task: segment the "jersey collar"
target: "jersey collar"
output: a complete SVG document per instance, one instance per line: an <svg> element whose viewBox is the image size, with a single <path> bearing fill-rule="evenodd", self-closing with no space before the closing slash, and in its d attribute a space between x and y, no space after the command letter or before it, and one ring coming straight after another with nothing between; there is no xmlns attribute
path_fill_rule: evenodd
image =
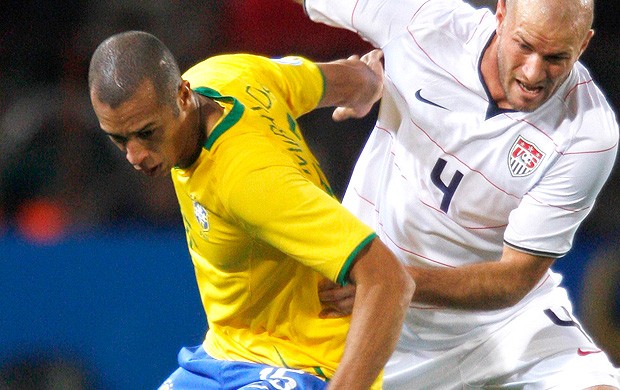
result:
<svg viewBox="0 0 620 390"><path fill-rule="evenodd" d="M222 101L233 105L230 111L214 128L209 135L204 145L204 146L208 151L212 147L216 140L226 131L237 123L242 116L245 109L242 103L232 96L223 96L217 91L207 87L199 87L193 90L206 97L218 101Z"/></svg>

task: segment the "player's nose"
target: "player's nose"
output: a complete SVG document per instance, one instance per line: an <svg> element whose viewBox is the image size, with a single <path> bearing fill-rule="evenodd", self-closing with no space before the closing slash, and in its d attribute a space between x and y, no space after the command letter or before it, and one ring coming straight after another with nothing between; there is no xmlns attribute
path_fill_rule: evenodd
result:
<svg viewBox="0 0 620 390"><path fill-rule="evenodd" d="M134 166L135 169L140 170L143 163L148 155L148 151L136 141L130 140L125 146L126 159L128 160L130 164Z"/></svg>
<svg viewBox="0 0 620 390"><path fill-rule="evenodd" d="M522 68L523 69L523 73L529 83L534 84L544 80L545 76L544 59L537 54L533 54L528 56Z"/></svg>

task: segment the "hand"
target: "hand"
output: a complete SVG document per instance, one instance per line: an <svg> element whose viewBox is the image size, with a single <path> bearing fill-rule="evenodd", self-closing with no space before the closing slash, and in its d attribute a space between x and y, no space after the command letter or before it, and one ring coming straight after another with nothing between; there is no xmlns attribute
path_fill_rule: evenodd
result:
<svg viewBox="0 0 620 390"><path fill-rule="evenodd" d="M381 98L383 90L383 84L384 76L382 59L383 57L383 52L379 49L374 49L360 58L356 55L349 57L348 60L358 60L366 64L367 66L378 80L378 88L375 90L373 95L368 97L363 104L357 107L339 107L335 109L332 115L333 120L338 121L342 121L351 118L361 118L367 115L370 111L375 103Z"/></svg>
<svg viewBox="0 0 620 390"><path fill-rule="evenodd" d="M319 298L323 308L319 315L320 318L337 318L349 316L352 313L356 290L355 285L349 284L345 286L341 286L327 279L323 279L319 284Z"/></svg>

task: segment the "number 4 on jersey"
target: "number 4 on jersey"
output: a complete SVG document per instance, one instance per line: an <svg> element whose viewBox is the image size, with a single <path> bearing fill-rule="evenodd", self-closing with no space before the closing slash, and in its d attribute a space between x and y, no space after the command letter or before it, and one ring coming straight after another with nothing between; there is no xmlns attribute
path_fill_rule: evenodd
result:
<svg viewBox="0 0 620 390"><path fill-rule="evenodd" d="M449 206L455 192L463 177L463 174L457 170L447 186L441 179L441 175L447 163L444 159L439 158L434 167L431 173L431 179L433 183L443 194L443 197L441 203L440 208L443 212L447 213Z"/></svg>

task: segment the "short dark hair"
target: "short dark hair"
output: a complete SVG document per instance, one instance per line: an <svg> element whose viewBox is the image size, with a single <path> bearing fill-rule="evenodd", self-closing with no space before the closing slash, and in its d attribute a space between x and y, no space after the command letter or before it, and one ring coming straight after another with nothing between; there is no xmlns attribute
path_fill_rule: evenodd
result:
<svg viewBox="0 0 620 390"><path fill-rule="evenodd" d="M90 92L95 94L98 100L114 108L128 100L135 92L144 80L148 79L152 81L159 103L173 107L175 114L178 114L178 108L176 104L176 95L181 82L181 77L178 65L170 50L156 37L148 33L140 31L127 31L109 37L98 46L91 59L88 79Z"/></svg>

